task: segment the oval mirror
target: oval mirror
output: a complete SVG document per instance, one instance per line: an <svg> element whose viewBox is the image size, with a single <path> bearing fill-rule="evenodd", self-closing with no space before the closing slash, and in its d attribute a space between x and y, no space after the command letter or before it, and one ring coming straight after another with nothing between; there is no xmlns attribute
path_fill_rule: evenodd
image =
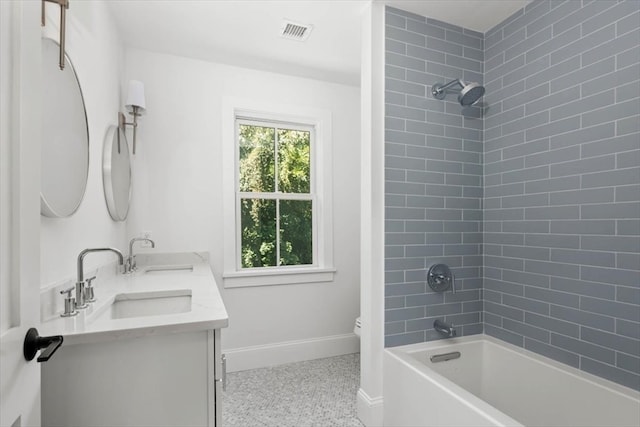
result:
<svg viewBox="0 0 640 427"><path fill-rule="evenodd" d="M89 137L86 113L82 92L70 58L66 56L67 67L61 71L58 65L60 44L50 39L42 39L43 96L42 111L42 142L41 146L42 162L41 189L41 214L48 217L67 217L72 215L79 207L83 199L87 184L89 164Z"/></svg>
<svg viewBox="0 0 640 427"><path fill-rule="evenodd" d="M108 210L111 217L114 221L124 221L127 217L129 209L131 193L131 168L128 144L124 132L118 127L114 126L110 126L107 131L104 143L103 152L103 181L105 198Z"/></svg>

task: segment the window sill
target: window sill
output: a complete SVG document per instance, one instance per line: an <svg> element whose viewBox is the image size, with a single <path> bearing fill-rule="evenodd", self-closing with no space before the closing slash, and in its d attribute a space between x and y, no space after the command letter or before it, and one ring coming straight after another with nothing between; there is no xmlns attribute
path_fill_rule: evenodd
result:
<svg viewBox="0 0 640 427"><path fill-rule="evenodd" d="M313 267L311 268L303 268L279 269L271 271L266 270L252 271L240 271L228 272L223 274L223 282L224 288L231 288L282 285L322 282L329 282L333 281L336 268L323 268Z"/></svg>

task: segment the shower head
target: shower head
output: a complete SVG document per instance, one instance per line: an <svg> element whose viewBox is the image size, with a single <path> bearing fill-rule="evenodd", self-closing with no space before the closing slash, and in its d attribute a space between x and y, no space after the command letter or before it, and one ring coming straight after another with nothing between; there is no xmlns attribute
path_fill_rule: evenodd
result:
<svg viewBox="0 0 640 427"><path fill-rule="evenodd" d="M485 93L485 88L479 84L474 82L466 83L458 79L457 79L445 84L436 83L432 87L432 95L437 99L441 100L445 98L446 94L450 87L457 84L461 87L458 96L458 101L463 107L475 104Z"/></svg>
<svg viewBox="0 0 640 427"><path fill-rule="evenodd" d="M484 87L477 83L468 83L461 91L458 97L459 103L463 106L469 106L474 104L484 95L485 91Z"/></svg>

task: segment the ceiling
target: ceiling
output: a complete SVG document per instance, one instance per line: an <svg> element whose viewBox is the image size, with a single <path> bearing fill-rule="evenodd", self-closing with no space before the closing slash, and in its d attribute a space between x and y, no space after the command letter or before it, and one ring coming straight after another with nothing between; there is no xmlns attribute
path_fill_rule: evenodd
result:
<svg viewBox="0 0 640 427"><path fill-rule="evenodd" d="M484 33L529 3L534 0L386 0L386 4L397 8L469 29Z"/></svg>
<svg viewBox="0 0 640 427"><path fill-rule="evenodd" d="M369 2L365 0L112 0L107 2L127 46L228 64L355 85L359 83L360 63L360 27L361 15ZM482 32L492 27L526 4L527 0L385 0L391 6ZM307 41L301 42L280 37L280 28L285 18L314 27Z"/></svg>
<svg viewBox="0 0 640 427"><path fill-rule="evenodd" d="M126 45L161 52L283 73L299 75L350 84L358 84L360 63L360 16L367 3L357 0L325 1L290 0L286 1L258 0L159 0L110 0L109 4ZM307 41L301 42L280 37L280 28L285 18L304 24L312 24L314 27Z"/></svg>

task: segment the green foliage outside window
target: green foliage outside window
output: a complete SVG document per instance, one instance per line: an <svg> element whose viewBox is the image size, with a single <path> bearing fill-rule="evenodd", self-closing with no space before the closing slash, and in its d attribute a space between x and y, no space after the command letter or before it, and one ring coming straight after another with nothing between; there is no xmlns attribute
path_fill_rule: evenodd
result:
<svg viewBox="0 0 640 427"><path fill-rule="evenodd" d="M268 267L282 265L307 265L313 263L312 225L312 200L287 199L287 194L310 194L311 185L310 160L311 135L309 131L263 126L240 124L239 129L239 191L243 193L240 204L241 224L241 268ZM266 198L245 193L274 193L278 198Z"/></svg>

